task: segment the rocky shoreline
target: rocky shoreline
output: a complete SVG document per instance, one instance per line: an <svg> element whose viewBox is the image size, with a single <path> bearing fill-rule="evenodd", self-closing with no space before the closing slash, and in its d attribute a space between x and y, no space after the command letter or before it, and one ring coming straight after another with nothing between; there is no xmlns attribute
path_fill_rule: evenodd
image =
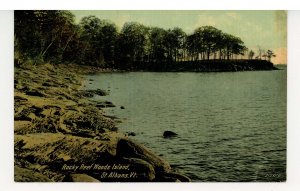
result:
<svg viewBox="0 0 300 191"><path fill-rule="evenodd" d="M15 67L14 94L14 150L15 182L22 182L187 182L191 181L188 177L176 172L171 168L169 163L142 145L131 140L125 135L117 131L115 118L105 115L102 108L114 105L110 102L97 102L87 99L96 95L105 96L107 92L100 90L82 90L84 84L82 75L95 71L95 68L72 65L61 65L41 64L39 65L24 65ZM97 70L106 73L109 70Z"/></svg>
<svg viewBox="0 0 300 191"><path fill-rule="evenodd" d="M249 59L222 60L216 59L211 60L202 60L188 61L166 62L168 61L162 62L145 62L137 61L133 63L127 63L127 67L128 66L132 65L132 67L123 68L124 70L131 71L138 71L161 72L206 72L204 73L213 72L231 72L254 71L278 70L273 63L267 60Z"/></svg>

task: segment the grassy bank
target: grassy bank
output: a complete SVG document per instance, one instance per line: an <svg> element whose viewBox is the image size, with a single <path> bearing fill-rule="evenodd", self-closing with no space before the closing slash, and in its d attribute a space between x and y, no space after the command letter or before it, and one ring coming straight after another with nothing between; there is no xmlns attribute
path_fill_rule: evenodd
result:
<svg viewBox="0 0 300 191"><path fill-rule="evenodd" d="M20 182L31 182L48 181L60 182L64 181L79 182L105 182L126 181L131 182L148 181L189 181L190 179L173 171L168 162L162 159L145 147L129 139L123 134L118 132L114 118L105 114L102 108L113 104L109 102L96 102L89 99L95 95L106 96L105 90L83 90L84 74L95 71L96 68L86 67L75 65L63 65L40 64L36 65L22 65L15 68L15 79L14 106L15 118L14 131L15 181ZM98 71L104 72L108 70L98 69Z"/></svg>

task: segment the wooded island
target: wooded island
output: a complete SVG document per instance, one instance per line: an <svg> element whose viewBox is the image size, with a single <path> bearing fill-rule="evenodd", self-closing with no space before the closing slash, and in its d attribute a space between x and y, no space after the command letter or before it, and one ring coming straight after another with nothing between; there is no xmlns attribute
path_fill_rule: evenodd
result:
<svg viewBox="0 0 300 191"><path fill-rule="evenodd" d="M147 71L200 71L204 72L217 71L269 70L274 69L271 58L275 56L272 50L267 51L259 49L256 58L254 51L248 49L240 38L224 32L212 26L203 26L196 28L192 34L186 34L181 28L165 29L157 27L149 27L136 22L126 22L120 30L115 24L107 20L102 20L94 16L83 17L78 25L75 22L75 16L69 11L15 11L15 60L17 64L24 63L45 63L49 62L54 64L63 63L72 63L82 65L94 66L102 68L111 68L129 71L134 71L138 70Z"/></svg>

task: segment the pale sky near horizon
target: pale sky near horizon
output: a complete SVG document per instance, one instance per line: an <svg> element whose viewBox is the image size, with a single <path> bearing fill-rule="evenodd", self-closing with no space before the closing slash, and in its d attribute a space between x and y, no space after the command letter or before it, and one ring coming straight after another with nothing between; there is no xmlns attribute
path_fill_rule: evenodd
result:
<svg viewBox="0 0 300 191"><path fill-rule="evenodd" d="M155 26L167 29L176 27L180 27L188 34L192 33L197 27L208 25L213 26L225 32L239 37L244 41L246 46L250 49L253 49L257 56L257 50L259 45L262 49L268 50L269 49L275 51L276 57L271 59L274 64L283 64L287 63L287 15L286 11L226 11L174 11L176 10L168 11L161 11L157 10L153 11L136 11L138 10L130 11L111 11L105 10L97 11L89 10L87 11L70 11L76 16L76 22L79 22L82 17L90 15L94 15L101 19L109 20L116 24L120 30L125 22L132 22L132 21L141 23L147 26Z"/></svg>

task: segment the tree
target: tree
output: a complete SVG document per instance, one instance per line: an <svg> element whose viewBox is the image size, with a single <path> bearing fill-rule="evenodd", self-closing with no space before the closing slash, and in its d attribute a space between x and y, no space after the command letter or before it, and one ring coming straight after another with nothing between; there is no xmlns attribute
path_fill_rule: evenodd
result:
<svg viewBox="0 0 300 191"><path fill-rule="evenodd" d="M194 34L188 35L186 39L186 47L188 51L190 58L191 56L191 61L198 60L198 56L201 51L202 54L202 49L200 48L202 45L200 42L199 44L200 40L197 40L197 36L194 32Z"/></svg>
<svg viewBox="0 0 300 191"><path fill-rule="evenodd" d="M164 37L164 44L166 51L167 49L166 55L169 62L172 62L173 61L174 53L174 49L176 41L174 40L175 38L174 34L171 29L168 29L165 34Z"/></svg>
<svg viewBox="0 0 300 191"><path fill-rule="evenodd" d="M185 39L186 35L184 31L180 28L179 27L175 27L175 28L171 30L172 38L171 40L173 52L174 58L175 63L177 60L178 62L178 57L183 55L183 51Z"/></svg>
<svg viewBox="0 0 300 191"><path fill-rule="evenodd" d="M250 50L249 55L248 53L248 58L252 60L255 54L253 50Z"/></svg>
<svg viewBox="0 0 300 191"><path fill-rule="evenodd" d="M196 29L193 34L188 36L187 41L187 47L189 51L191 56L192 56L192 60L198 60L200 55L200 59L202 59L204 58L204 54L206 50L205 44L203 38L204 40L203 28L199 27L201 28Z"/></svg>
<svg viewBox="0 0 300 191"><path fill-rule="evenodd" d="M17 45L16 49L21 52L27 57L35 60L44 61L54 60L56 62L61 62L63 59L63 55L74 35L74 30L75 26L74 21L74 15L68 11L15 11L15 40Z"/></svg>
<svg viewBox="0 0 300 191"><path fill-rule="evenodd" d="M78 28L75 24L74 20L74 16L71 12L67 11L58 11L56 18L53 19L55 20L51 22L55 23L55 28L60 28L60 30L58 30L58 37L56 37L54 42L53 43L52 47L49 48L49 55L55 55L56 53L58 59L62 62L67 61L69 61L69 57L66 55L66 51L70 51L70 44L74 39L78 32Z"/></svg>
<svg viewBox="0 0 300 191"><path fill-rule="evenodd" d="M105 62L108 67L110 67L114 66L115 54L115 50L116 42L118 34L116 25L107 21L103 21L101 29L103 48L103 54Z"/></svg>
<svg viewBox="0 0 300 191"><path fill-rule="evenodd" d="M215 28L216 27L208 26L203 26L205 27L200 27L198 30L199 32L202 36L202 41L204 48L206 52L207 60L211 59L210 58L210 54L215 52L218 48L217 43L218 45L218 40L219 40L222 33L220 30Z"/></svg>
<svg viewBox="0 0 300 191"><path fill-rule="evenodd" d="M62 58L63 62L67 62L66 61L71 63L82 64L83 61L81 53L85 46L85 42L80 39L80 37L81 29L79 25L75 25L73 29L72 37L65 45L65 49L63 52Z"/></svg>
<svg viewBox="0 0 300 191"><path fill-rule="evenodd" d="M225 36L225 50L227 57L228 61L234 55L243 55L245 50L247 50L248 49L244 46L244 42L238 37L236 37L232 35L228 34L224 34Z"/></svg>
<svg viewBox="0 0 300 191"><path fill-rule="evenodd" d="M216 48L219 52L219 59L225 59L226 52L225 52L227 40L226 38L226 34L222 32L221 32L219 36L218 35L218 40L216 46Z"/></svg>
<svg viewBox="0 0 300 191"><path fill-rule="evenodd" d="M115 24L105 20L102 20L94 16L83 17L79 24L74 24L74 15L67 11L15 11L15 49L17 57L31 58L35 60L48 61L56 63L65 62L72 62L103 67L116 67L130 69L154 69L160 70L167 69L168 64L185 60L197 61L198 60L210 60L213 55L213 59L237 59L239 55L244 56L246 51L248 50L240 38L223 32L215 27L209 26L204 26L196 28L192 34L187 35L181 28L177 27L167 30L156 27L148 27L136 22L126 22L119 33ZM259 58L264 57L270 61L275 55L270 49L266 52L259 48ZM248 54L248 59L253 59L255 53L251 50Z"/></svg>
<svg viewBox="0 0 300 191"><path fill-rule="evenodd" d="M236 55L236 56L241 55L243 56L245 51L247 50L247 46L246 48L243 44L243 42L240 38L236 37L232 43L233 43L232 46L232 53Z"/></svg>
<svg viewBox="0 0 300 191"><path fill-rule="evenodd" d="M111 68L114 64L115 52L115 45L118 33L117 34L117 29L116 25L108 21L102 20L94 16L83 17L80 23L81 31L81 40L84 45L82 52L82 58L86 63L103 67L107 66Z"/></svg>
<svg viewBox="0 0 300 191"><path fill-rule="evenodd" d="M234 55L238 56L239 55L243 56L247 49L244 45L244 42L238 37L228 34L224 33L220 30L214 27L210 26L203 26L205 27L200 27L195 30L193 34L187 36L186 41L186 47L189 53L192 58L192 60L205 59L209 60L211 55L213 55L215 60L219 54L219 59L226 59L224 58L231 59Z"/></svg>
<svg viewBox="0 0 300 191"><path fill-rule="evenodd" d="M39 30L38 20L36 16L34 11L14 11L14 23L15 31L14 35L15 41L15 55L17 55L19 60L20 59L21 59L37 57L40 52L41 46L41 34Z"/></svg>
<svg viewBox="0 0 300 191"><path fill-rule="evenodd" d="M265 61L267 59L267 55L265 50L263 49L260 50L262 55L260 56L264 58Z"/></svg>
<svg viewBox="0 0 300 191"><path fill-rule="evenodd" d="M117 40L117 51L120 56L120 58L119 63L126 62L124 63L128 65L128 67L132 67L132 63L134 63L137 61L143 61L143 59L146 54L146 47L148 39L148 28L143 25L136 22L128 22L123 25L123 26L120 34Z"/></svg>
<svg viewBox="0 0 300 191"><path fill-rule="evenodd" d="M104 50L103 41L103 35L101 29L102 25L102 21L98 18L94 16L86 16L88 17L83 17L80 22L81 31L81 35L80 36L81 40L85 42L84 47L81 53L83 58L84 62L90 65L102 66L104 65L104 61L103 48Z"/></svg>
<svg viewBox="0 0 300 191"><path fill-rule="evenodd" d="M263 51L259 45L258 48L258 57L261 61L262 54L263 56Z"/></svg>
<svg viewBox="0 0 300 191"><path fill-rule="evenodd" d="M149 54L151 62L164 61L166 57L167 51L165 47L164 39L166 34L166 32L164 29L156 27L153 27L149 29L149 38L150 54Z"/></svg>
<svg viewBox="0 0 300 191"><path fill-rule="evenodd" d="M271 58L273 57L277 57L276 56L273 52L272 50L267 50L266 57L267 57L269 62L271 62Z"/></svg>

